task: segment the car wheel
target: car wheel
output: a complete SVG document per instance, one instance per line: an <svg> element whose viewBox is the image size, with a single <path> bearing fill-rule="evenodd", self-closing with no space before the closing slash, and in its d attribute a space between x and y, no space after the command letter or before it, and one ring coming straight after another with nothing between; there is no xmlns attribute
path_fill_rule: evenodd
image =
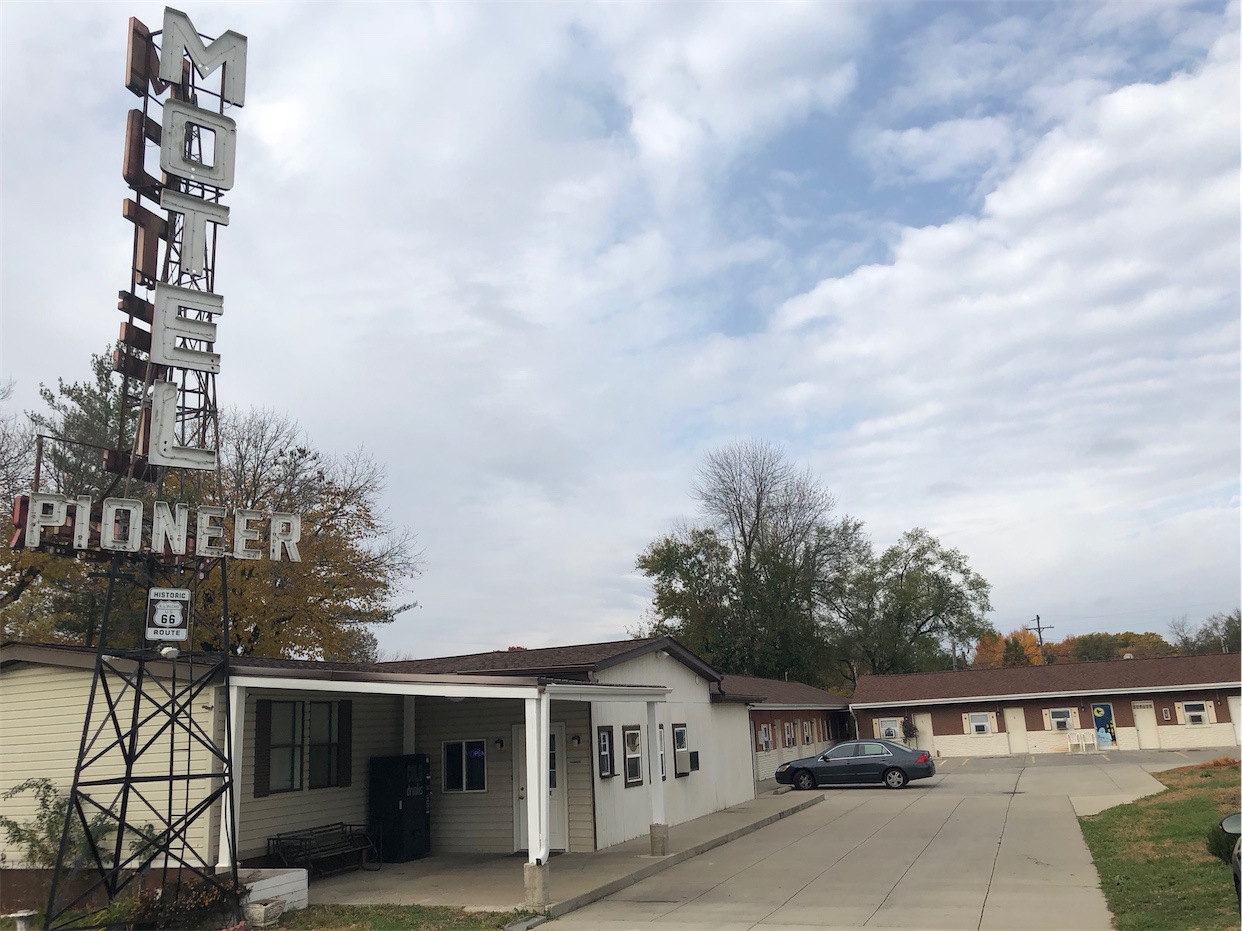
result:
<svg viewBox="0 0 1242 931"><path fill-rule="evenodd" d="M908 781L906 774L902 770L895 768L891 768L884 773L883 780L886 786L891 789L900 789L906 785Z"/></svg>
<svg viewBox="0 0 1242 931"><path fill-rule="evenodd" d="M793 781L796 788L800 790L809 790L815 788L815 780L813 774L806 770L800 770L795 775Z"/></svg>

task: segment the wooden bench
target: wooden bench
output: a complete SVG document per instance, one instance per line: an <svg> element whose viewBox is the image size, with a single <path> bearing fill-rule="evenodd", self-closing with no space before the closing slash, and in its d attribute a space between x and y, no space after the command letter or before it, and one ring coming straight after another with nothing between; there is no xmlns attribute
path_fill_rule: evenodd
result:
<svg viewBox="0 0 1242 931"><path fill-rule="evenodd" d="M312 875L324 875L351 869L379 870L381 865L377 845L370 829L366 825L339 823L281 833L267 839L268 856L278 857L286 866L306 868Z"/></svg>

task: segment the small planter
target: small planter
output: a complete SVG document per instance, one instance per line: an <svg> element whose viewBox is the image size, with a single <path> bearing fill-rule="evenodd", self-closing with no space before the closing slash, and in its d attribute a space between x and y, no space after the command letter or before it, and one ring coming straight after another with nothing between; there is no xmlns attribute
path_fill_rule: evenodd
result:
<svg viewBox="0 0 1242 931"><path fill-rule="evenodd" d="M276 927L279 919L285 908L285 901L281 899L264 899L266 900L252 901L245 905L243 910L245 918L252 928L261 930Z"/></svg>

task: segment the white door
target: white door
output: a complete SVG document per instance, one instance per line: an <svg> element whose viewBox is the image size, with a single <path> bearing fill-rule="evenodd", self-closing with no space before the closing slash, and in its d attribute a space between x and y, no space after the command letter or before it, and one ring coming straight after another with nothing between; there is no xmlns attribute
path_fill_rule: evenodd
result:
<svg viewBox="0 0 1242 931"><path fill-rule="evenodd" d="M917 749L926 751L934 756L934 740L932 724L932 717L930 713L915 713L913 717L913 722L917 731L917 735L915 739Z"/></svg>
<svg viewBox="0 0 1242 931"><path fill-rule="evenodd" d="M554 850L567 850L567 801L565 759L565 724L553 722L549 739L548 781L549 787L549 849ZM527 823L527 803L526 732L523 724L513 727L514 764L513 785L514 822L515 826L514 851L526 850L528 845Z"/></svg>
<svg viewBox="0 0 1242 931"><path fill-rule="evenodd" d="M1242 696L1234 695L1229 695L1227 699L1229 714L1235 728L1235 738L1242 745Z"/></svg>
<svg viewBox="0 0 1242 931"><path fill-rule="evenodd" d="M1157 721L1153 701L1134 701L1132 706L1137 735L1140 749L1160 749Z"/></svg>
<svg viewBox="0 0 1242 931"><path fill-rule="evenodd" d="M1006 707L1004 711L1005 728L1008 735L1010 754L1027 753L1029 748L1024 709L1020 708Z"/></svg>

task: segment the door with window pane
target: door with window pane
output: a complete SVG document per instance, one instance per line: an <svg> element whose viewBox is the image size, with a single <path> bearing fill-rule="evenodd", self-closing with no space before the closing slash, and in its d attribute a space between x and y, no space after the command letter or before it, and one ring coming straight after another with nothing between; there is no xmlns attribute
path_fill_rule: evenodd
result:
<svg viewBox="0 0 1242 931"><path fill-rule="evenodd" d="M568 817L565 760L565 724L553 722L549 733L548 774L549 796L549 847L554 850L568 850ZM526 730L524 724L513 727L514 766L513 775L514 797L513 795L515 832L514 839L514 851L526 850L528 841L527 824L527 793L530 788L527 784L526 751Z"/></svg>

